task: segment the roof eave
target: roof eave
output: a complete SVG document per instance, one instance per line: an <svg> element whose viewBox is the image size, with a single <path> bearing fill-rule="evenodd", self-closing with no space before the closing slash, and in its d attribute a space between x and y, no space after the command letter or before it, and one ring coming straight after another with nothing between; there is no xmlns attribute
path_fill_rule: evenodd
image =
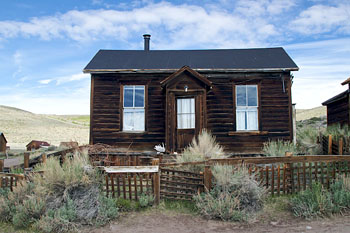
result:
<svg viewBox="0 0 350 233"><path fill-rule="evenodd" d="M86 73L117 73L155 73L170 72L174 72L178 70L179 69L84 69L83 72ZM300 67L293 67L291 68L264 68L258 69L260 68L254 69L215 69L217 68L210 69L204 68L206 69L198 68L194 68L192 69L196 71L207 72L279 72L298 71Z"/></svg>

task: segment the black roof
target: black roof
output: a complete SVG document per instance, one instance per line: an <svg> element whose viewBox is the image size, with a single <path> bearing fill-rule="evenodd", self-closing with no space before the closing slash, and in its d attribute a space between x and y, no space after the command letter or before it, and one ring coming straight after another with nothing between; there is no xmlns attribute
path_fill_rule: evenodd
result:
<svg viewBox="0 0 350 233"><path fill-rule="evenodd" d="M152 50L148 51L142 50L100 50L83 70L87 73L109 71L138 70L177 70L184 66L188 66L193 69L197 69L210 70L214 69L233 70L298 70L298 67L285 51L282 47L276 48L235 49L201 50Z"/></svg>
<svg viewBox="0 0 350 233"><path fill-rule="evenodd" d="M349 90L347 90L333 97L322 103L322 105L327 105L342 99L347 97L349 92Z"/></svg>

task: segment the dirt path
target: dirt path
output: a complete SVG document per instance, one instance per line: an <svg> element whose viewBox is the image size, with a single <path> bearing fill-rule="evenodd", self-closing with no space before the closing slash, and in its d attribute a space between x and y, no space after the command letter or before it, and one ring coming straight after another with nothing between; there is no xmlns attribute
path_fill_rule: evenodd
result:
<svg viewBox="0 0 350 233"><path fill-rule="evenodd" d="M132 213L125 216L121 217L116 221L102 228L94 229L89 229L83 232L100 233L114 232L133 233L146 233L150 232L155 233L211 233L246 232L277 232L281 233L294 232L316 232L314 233L333 232L346 233L350 232L350 216L340 217L332 219L325 219L310 221L304 221L293 218L288 220L288 222L275 222L243 224L225 222L210 220L206 220L198 216L168 212L153 210L150 212Z"/></svg>
<svg viewBox="0 0 350 233"><path fill-rule="evenodd" d="M5 159L4 162L4 167L12 167L16 165L18 165L22 163L23 163L23 158L19 157L14 157L16 158Z"/></svg>

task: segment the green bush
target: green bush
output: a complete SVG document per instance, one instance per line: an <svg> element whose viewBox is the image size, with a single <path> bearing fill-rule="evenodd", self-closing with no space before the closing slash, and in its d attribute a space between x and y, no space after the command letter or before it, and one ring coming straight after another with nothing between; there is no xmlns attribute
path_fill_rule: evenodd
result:
<svg viewBox="0 0 350 233"><path fill-rule="evenodd" d="M247 221L252 215L263 207L263 201L266 193L264 188L260 187L254 178L250 175L245 167L238 168L237 170L232 166L223 165L225 166L217 165L213 167L213 174L215 185L213 189L206 193L202 193L201 195L195 196L196 205L200 213L204 216L214 219L220 219L226 221Z"/></svg>
<svg viewBox="0 0 350 233"><path fill-rule="evenodd" d="M21 205L16 206L16 210L14 215L12 221L14 225L15 226L19 228L24 228L28 227L32 224L34 223L41 218L41 217L45 212L45 202L40 198L30 197L29 199L24 201Z"/></svg>
<svg viewBox="0 0 350 233"><path fill-rule="evenodd" d="M224 158L226 157L224 153L223 148L217 143L215 138L210 132L205 129L203 129L198 136L193 138L192 143L188 147L184 149L184 152L180 155L176 157L176 163L205 161L205 160L213 158ZM190 165L181 167L189 171L198 172L203 171L204 165Z"/></svg>
<svg viewBox="0 0 350 233"><path fill-rule="evenodd" d="M299 146L300 151L304 154L311 155L315 155L322 154L322 149L321 145L317 142L317 139L319 135L319 130L313 127L308 126L302 128L297 131L297 143Z"/></svg>
<svg viewBox="0 0 350 233"><path fill-rule="evenodd" d="M299 153L298 149L293 143L293 142L281 140L276 140L278 141L269 141L265 143L264 144L263 149L263 153L267 156L275 157L278 156L284 156L285 154L285 152L290 152L296 155Z"/></svg>
<svg viewBox="0 0 350 233"><path fill-rule="evenodd" d="M350 199L349 178L343 177L331 184L329 190L325 189L320 183L315 183L312 185L312 189L308 189L298 194L293 198L291 200L291 204L292 210L295 216L304 218L309 219L317 217L323 217L328 216L332 214L342 213L350 209Z"/></svg>
<svg viewBox="0 0 350 233"><path fill-rule="evenodd" d="M118 198L115 200L115 204L120 211L123 212L127 212L139 210L141 207L139 202L133 201L128 199Z"/></svg>
<svg viewBox="0 0 350 233"><path fill-rule="evenodd" d="M152 206L154 202L154 198L155 199L153 194L150 194L142 193L139 198L139 202L141 207L145 207Z"/></svg>
<svg viewBox="0 0 350 233"><path fill-rule="evenodd" d="M111 220L117 217L119 213L119 211L118 207L117 207L114 199L105 197L106 196L100 196L99 201L100 205L99 206L98 217L97 215L96 223L99 225L103 225L110 221Z"/></svg>

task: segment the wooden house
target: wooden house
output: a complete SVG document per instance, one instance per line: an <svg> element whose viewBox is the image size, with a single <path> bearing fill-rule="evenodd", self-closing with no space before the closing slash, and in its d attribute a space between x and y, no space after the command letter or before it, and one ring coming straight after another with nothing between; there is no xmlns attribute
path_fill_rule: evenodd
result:
<svg viewBox="0 0 350 233"><path fill-rule="evenodd" d="M27 152L28 151L36 150L42 147L46 147L50 146L50 144L44 141L42 141L32 140L31 142L26 145Z"/></svg>
<svg viewBox="0 0 350 233"><path fill-rule="evenodd" d="M7 145L6 147L7 141L5 137L4 133L0 132L0 153L6 153Z"/></svg>
<svg viewBox="0 0 350 233"><path fill-rule="evenodd" d="M338 123L341 125L348 124L349 126L350 120L350 103L349 98L350 98L349 94L350 88L350 76L349 78L340 84L344 85L348 84L348 89L341 93L333 97L322 103L322 105L327 106L327 125L337 124Z"/></svg>
<svg viewBox="0 0 350 233"><path fill-rule="evenodd" d="M293 136L292 117L292 99L291 94L292 78L291 71L297 71L298 67L282 48L196 50L149 50L150 35L144 35L145 41L145 50L100 50L83 70L91 76L90 144L103 143L134 150L149 151L157 144L165 143L167 153L180 151L204 128L210 130L220 144L228 151L239 153L260 153L263 143L269 140L280 139L292 140Z"/></svg>

